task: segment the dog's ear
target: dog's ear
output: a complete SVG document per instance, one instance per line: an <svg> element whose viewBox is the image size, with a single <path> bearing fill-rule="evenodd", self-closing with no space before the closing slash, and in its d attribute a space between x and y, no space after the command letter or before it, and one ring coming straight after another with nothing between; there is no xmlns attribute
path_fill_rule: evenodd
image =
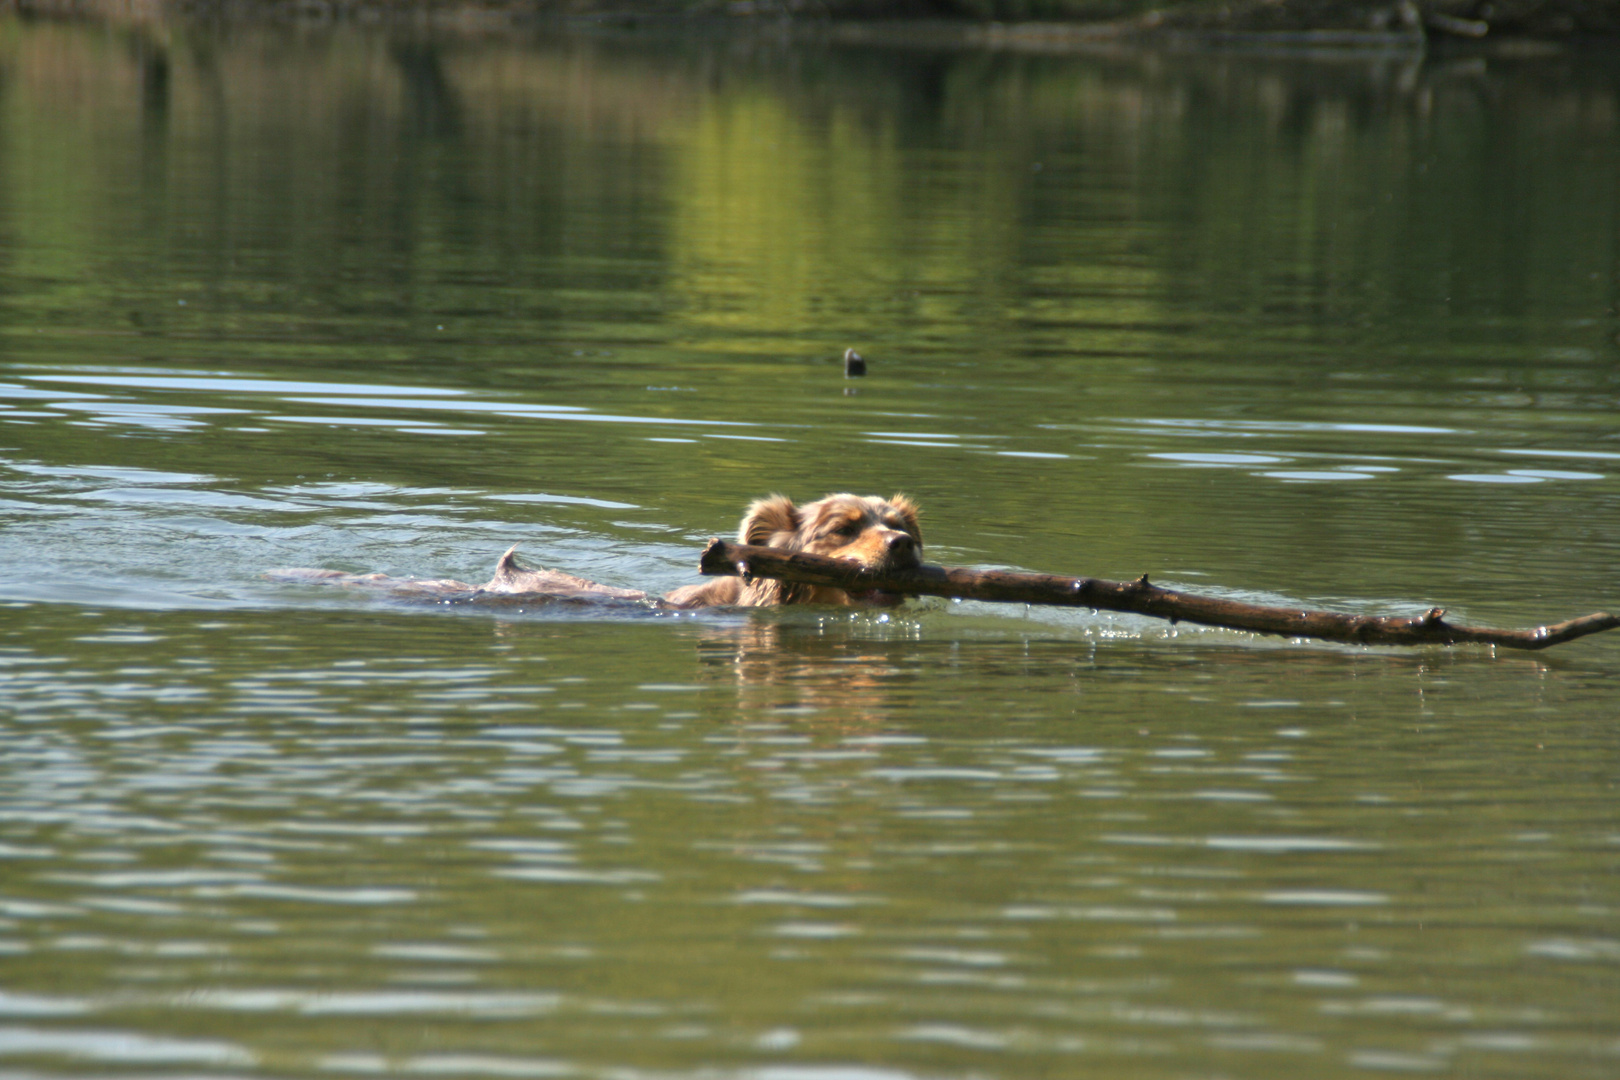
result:
<svg viewBox="0 0 1620 1080"><path fill-rule="evenodd" d="M903 494L896 494L889 501L890 505L894 507L904 519L907 531L920 543L920 530L918 521L919 511L915 504Z"/></svg>
<svg viewBox="0 0 1620 1080"><path fill-rule="evenodd" d="M749 507L739 527L738 536L739 541L746 544L772 546L786 546L786 541L796 533L801 523L801 515L794 503L784 495L773 495L767 498L754 501ZM781 536L781 543L774 542Z"/></svg>

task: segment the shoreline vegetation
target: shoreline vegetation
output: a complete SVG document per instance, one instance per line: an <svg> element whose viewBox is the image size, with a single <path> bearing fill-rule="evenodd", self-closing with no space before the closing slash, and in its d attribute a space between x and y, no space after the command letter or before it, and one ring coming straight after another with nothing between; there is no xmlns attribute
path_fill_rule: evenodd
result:
<svg viewBox="0 0 1620 1080"><path fill-rule="evenodd" d="M1620 0L1002 0L0 0L0 12L25 17L90 19L118 23L151 23L177 19L409 25L486 32L537 26L563 26L630 31L754 27L837 42L894 45L994 47L1059 51L1128 44L1414 49L1441 43L1518 44L1590 39L1620 44Z"/></svg>

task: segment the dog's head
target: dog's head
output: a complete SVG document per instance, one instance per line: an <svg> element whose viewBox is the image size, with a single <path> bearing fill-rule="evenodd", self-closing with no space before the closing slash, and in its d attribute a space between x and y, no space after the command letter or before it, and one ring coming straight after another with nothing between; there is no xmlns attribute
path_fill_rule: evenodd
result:
<svg viewBox="0 0 1620 1080"><path fill-rule="evenodd" d="M916 507L902 495L887 499L838 493L799 507L781 494L755 501L749 508L739 528L738 539L744 543L853 560L878 570L915 567L921 563L922 544ZM865 604L894 604L903 598L874 592L853 595L841 589L785 583L769 579L757 579L743 590L742 604L800 603Z"/></svg>

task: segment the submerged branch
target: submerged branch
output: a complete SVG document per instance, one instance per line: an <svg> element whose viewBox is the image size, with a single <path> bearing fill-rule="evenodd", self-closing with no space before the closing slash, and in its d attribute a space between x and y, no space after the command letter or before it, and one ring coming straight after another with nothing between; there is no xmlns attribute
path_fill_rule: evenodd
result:
<svg viewBox="0 0 1620 1080"><path fill-rule="evenodd" d="M1481 643L1519 649L1538 650L1620 626L1620 617L1599 613L1522 631L1463 626L1446 622L1439 607L1417 617L1378 617L1268 606L1178 592L1150 584L1146 575L1130 582L933 566L877 572L854 562L715 539L708 543L699 566L705 575L743 574L839 588L854 592L869 590L916 595L931 595L996 602L1016 602L1111 610L1238 630L1368 645L1407 645Z"/></svg>

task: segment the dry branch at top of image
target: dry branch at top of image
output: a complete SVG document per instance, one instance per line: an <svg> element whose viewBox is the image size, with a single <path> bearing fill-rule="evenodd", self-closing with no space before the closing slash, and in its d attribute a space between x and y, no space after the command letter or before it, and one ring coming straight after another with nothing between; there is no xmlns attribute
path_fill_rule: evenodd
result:
<svg viewBox="0 0 1620 1080"><path fill-rule="evenodd" d="M1538 650L1620 626L1620 617L1601 612L1558 623L1517 631L1446 623L1443 609L1435 608L1418 617L1380 617L1268 606L1179 592L1150 584L1146 575L1130 582L925 565L876 571L854 562L714 539L709 542L699 562L703 575L764 577L855 592L873 590L889 593L1088 608L1131 613L1236 630L1366 645L1410 645L1480 643L1518 649Z"/></svg>

